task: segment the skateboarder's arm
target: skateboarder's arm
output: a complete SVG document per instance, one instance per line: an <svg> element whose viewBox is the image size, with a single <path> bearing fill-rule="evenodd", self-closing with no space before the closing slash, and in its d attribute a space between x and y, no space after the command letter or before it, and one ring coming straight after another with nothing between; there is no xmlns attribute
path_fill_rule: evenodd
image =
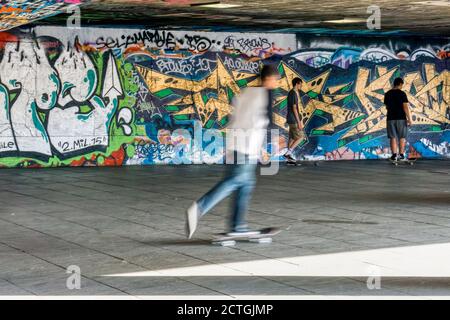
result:
<svg viewBox="0 0 450 320"><path fill-rule="evenodd" d="M410 110L408 104L408 102L404 102L403 105L403 109L407 117L407 121L408 125L411 125L412 124L412 120Z"/></svg>
<svg viewBox="0 0 450 320"><path fill-rule="evenodd" d="M409 102L407 96L405 92L401 92L402 94L402 100L403 104L402 104L404 112L405 112L407 119L407 124L410 125L412 124L412 120L411 115L408 104Z"/></svg>
<svg viewBox="0 0 450 320"><path fill-rule="evenodd" d="M303 128L303 124L300 118L299 112L298 111L300 102L301 103L300 99L297 94L297 99L293 109L294 109L294 115L297 123L297 127L298 125L299 129L301 129Z"/></svg>

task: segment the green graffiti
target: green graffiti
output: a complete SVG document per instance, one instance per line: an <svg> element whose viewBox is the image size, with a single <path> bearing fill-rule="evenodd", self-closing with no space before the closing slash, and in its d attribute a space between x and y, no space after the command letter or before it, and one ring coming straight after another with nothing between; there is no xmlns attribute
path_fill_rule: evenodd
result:
<svg viewBox="0 0 450 320"><path fill-rule="evenodd" d="M57 86L57 90L55 90L51 93L50 104L51 107L55 106L57 102L58 93L60 86L60 82L55 72L50 75L50 80Z"/></svg>
<svg viewBox="0 0 450 320"><path fill-rule="evenodd" d="M5 98L5 102L4 106L5 110L6 118L9 122L10 118L9 111L9 97L7 89L2 85L0 83L0 94L4 94Z"/></svg>
<svg viewBox="0 0 450 320"><path fill-rule="evenodd" d="M46 131L41 121L38 116L37 107L36 102L32 102L31 106L31 110L32 116L33 123L36 128L41 134L42 136L45 140L47 142L49 141L48 138Z"/></svg>
<svg viewBox="0 0 450 320"><path fill-rule="evenodd" d="M89 91L89 96L94 92L96 84L96 74L94 70L88 70L87 75L88 76L84 79L86 83L87 81L89 86L88 93Z"/></svg>

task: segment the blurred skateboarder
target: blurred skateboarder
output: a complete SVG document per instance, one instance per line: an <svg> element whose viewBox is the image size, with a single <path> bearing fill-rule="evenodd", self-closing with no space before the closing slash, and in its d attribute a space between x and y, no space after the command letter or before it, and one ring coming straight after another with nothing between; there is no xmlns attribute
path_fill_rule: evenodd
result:
<svg viewBox="0 0 450 320"><path fill-rule="evenodd" d="M390 144L392 155L390 159L392 161L401 161L405 160L406 141L408 132L408 128L412 123L410 111L408 105L408 101L406 93L402 91L402 89L404 82L402 78L395 78L392 89L385 93L384 100L384 104L386 105L387 113L387 135L390 140Z"/></svg>
<svg viewBox="0 0 450 320"><path fill-rule="evenodd" d="M227 161L225 177L215 186L187 209L186 214L186 235L190 239L196 230L199 219L230 194L235 193L234 202L228 230L230 235L244 235L256 232L249 230L245 218L251 195L255 185L256 177L257 158L264 142L270 121L271 109L270 91L277 87L279 75L277 69L271 65L265 65L260 72L261 86L245 88L233 101L234 111L230 122L227 128ZM229 134L238 136L238 142L228 143ZM228 164L231 156L234 164ZM239 136L244 132L245 137Z"/></svg>
<svg viewBox="0 0 450 320"><path fill-rule="evenodd" d="M302 135L303 125L299 113L298 108L301 103L300 95L300 91L302 84L302 80L297 77L292 80L292 84L293 88L289 91L288 95L287 110L287 114L286 121L289 127L289 134L288 149L284 156L288 162L295 162L296 160L293 155L293 152L298 145L303 139Z"/></svg>

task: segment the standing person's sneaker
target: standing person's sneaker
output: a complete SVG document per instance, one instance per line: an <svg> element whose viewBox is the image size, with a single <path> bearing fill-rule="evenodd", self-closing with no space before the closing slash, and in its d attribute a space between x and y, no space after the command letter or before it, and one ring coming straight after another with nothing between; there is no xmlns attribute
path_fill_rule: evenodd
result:
<svg viewBox="0 0 450 320"><path fill-rule="evenodd" d="M400 154L398 158L398 161L406 161L407 160L404 154Z"/></svg>
<svg viewBox="0 0 450 320"><path fill-rule="evenodd" d="M197 202L194 202L186 211L186 235L188 239L190 239L196 230L198 222L199 216L199 211L198 207Z"/></svg>
<svg viewBox="0 0 450 320"><path fill-rule="evenodd" d="M393 154L390 158L391 161L397 161L398 157L397 159L397 154Z"/></svg>

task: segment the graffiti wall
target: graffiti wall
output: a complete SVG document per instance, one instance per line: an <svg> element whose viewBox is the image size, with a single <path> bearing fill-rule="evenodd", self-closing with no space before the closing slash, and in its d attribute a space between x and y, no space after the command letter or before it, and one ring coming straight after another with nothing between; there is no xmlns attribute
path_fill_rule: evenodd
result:
<svg viewBox="0 0 450 320"><path fill-rule="evenodd" d="M405 81L403 89L407 94L412 113L413 125L410 129L408 147L410 156L435 158L450 157L449 143L450 105L450 39L428 39L415 37L389 38L384 37L360 38L313 37L304 35L298 38L298 49L295 53L284 56L280 69L287 81L297 75L304 80L301 112L304 116L306 138L302 148L296 153L306 158L333 159L369 159L386 158L390 154L386 131L386 110L383 104L384 93L391 88L391 84L396 77L402 77ZM278 110L282 111L285 107L285 95L290 86L286 80L282 85L278 103Z"/></svg>
<svg viewBox="0 0 450 320"><path fill-rule="evenodd" d="M308 159L374 159L388 157L388 143L385 132L385 111L382 101L394 78L402 75L413 113L414 124L410 133L409 152L420 157L449 157L450 88L448 39L429 41L412 41L400 56L396 42L360 43L356 41L303 38L290 34L229 33L171 30L98 28L76 29L38 27L27 33L19 32L0 33L0 132L0 165L7 167L91 166L196 163L222 162L224 149L210 147L213 141L223 139L232 109L231 101L243 88L259 85L257 74L261 64L276 63L280 72L279 88L274 93L273 120L281 135L275 142L280 150L271 157L279 160L288 140L285 121L287 96L293 76L303 78L301 114L305 127L304 141L296 150L296 156Z"/></svg>

